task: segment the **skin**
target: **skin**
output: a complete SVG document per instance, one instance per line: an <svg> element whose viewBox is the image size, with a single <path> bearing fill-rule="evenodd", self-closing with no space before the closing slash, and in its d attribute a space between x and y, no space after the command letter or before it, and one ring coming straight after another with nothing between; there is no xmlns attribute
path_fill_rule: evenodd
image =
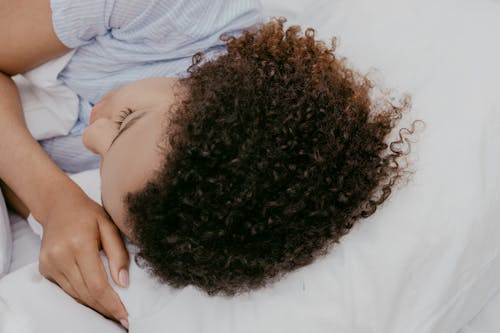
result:
<svg viewBox="0 0 500 333"><path fill-rule="evenodd" d="M100 155L101 161L101 194L103 206L118 227L128 238L134 240L126 221L126 211L124 200L127 194L142 189L161 165L165 152L168 152L168 147L160 146L160 141L164 134L165 125L172 113L174 104L179 97L180 91L175 86L177 79L171 78L152 78L134 82L113 90L102 98L100 102L95 105L91 117L90 126L84 131L83 142L88 149ZM133 111L124 112L127 108ZM121 126L116 123L122 120Z"/></svg>

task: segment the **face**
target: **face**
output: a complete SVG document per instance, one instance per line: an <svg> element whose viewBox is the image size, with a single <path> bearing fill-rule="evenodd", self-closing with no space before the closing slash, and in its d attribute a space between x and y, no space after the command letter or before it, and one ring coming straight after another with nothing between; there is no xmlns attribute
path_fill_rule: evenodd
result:
<svg viewBox="0 0 500 333"><path fill-rule="evenodd" d="M178 79L166 78L152 78L139 81L114 89L106 95L94 106L90 120L90 125L83 134L84 146L101 156L101 190L103 206L115 223L125 235L131 238L130 230L126 224L126 212L124 202L127 194L142 189L160 167L168 148L164 146L164 131L175 102L179 100L179 89L174 86Z"/></svg>

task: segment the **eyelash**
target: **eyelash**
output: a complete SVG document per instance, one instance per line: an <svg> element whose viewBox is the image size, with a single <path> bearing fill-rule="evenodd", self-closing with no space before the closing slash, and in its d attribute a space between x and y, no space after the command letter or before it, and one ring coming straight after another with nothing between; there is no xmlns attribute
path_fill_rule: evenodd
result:
<svg viewBox="0 0 500 333"><path fill-rule="evenodd" d="M134 112L136 111L129 108L123 109L125 110L120 111L119 118L115 123L117 124L118 129L120 129L125 120Z"/></svg>

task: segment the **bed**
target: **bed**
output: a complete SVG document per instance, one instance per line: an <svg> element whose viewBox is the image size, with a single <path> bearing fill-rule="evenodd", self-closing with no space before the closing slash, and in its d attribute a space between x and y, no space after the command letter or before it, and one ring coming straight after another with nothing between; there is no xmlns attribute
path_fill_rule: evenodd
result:
<svg viewBox="0 0 500 333"><path fill-rule="evenodd" d="M289 22L315 27L319 36L327 40L337 35L338 51L352 66L395 94L407 93L412 97L413 109L405 121L423 119L426 125L415 145L411 164L415 172L409 183L402 187L370 218L357 225L324 257L309 266L292 273L268 288L233 298L209 297L194 288L177 290L151 283L141 269L132 264L130 290L117 290L132 314L130 332L158 332L167 329L177 332L400 332L499 332L500 324L494 316L500 302L500 222L500 93L500 46L493 42L500 38L500 2L495 0L466 1L462 0L405 0L344 0L288 1L285 8L281 1L262 1L267 16L288 16ZM13 237L11 273L0 280L0 317L4 332L123 332L122 328L75 302L37 274L36 261L40 240L21 218L10 214ZM96 173L76 176L82 187L91 193L98 192Z"/></svg>

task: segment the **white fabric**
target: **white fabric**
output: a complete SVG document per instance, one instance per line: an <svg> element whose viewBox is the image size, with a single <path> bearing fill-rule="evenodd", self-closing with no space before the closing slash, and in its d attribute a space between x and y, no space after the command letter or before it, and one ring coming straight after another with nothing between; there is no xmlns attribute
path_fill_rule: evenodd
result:
<svg viewBox="0 0 500 333"><path fill-rule="evenodd" d="M0 281L0 333L19 333L22 327L24 333L57 333L61 332L84 333L92 332L107 333L118 333L124 331L120 326L104 318L88 308L81 305L67 295L58 287L42 277L38 272L38 265L34 263L8 275Z"/></svg>
<svg viewBox="0 0 500 333"><path fill-rule="evenodd" d="M38 223L31 213L30 213L27 219L27 221L29 225L33 232L41 238L43 235L43 230L42 226Z"/></svg>
<svg viewBox="0 0 500 333"><path fill-rule="evenodd" d="M459 333L496 333L500 332L500 318L498 314L500 313L500 293L497 293L488 303L475 318L464 327Z"/></svg>
<svg viewBox="0 0 500 333"><path fill-rule="evenodd" d="M12 241L13 245L12 250L12 258L9 269L9 273L15 271L31 263L36 263L38 260L41 243L40 237L34 233L26 221L18 215L14 213L10 213L9 216L11 223Z"/></svg>
<svg viewBox="0 0 500 333"><path fill-rule="evenodd" d="M17 75L13 79L19 91L26 121L28 128L35 139L40 140L68 134L75 124L78 117L79 104L78 95L58 80L58 75L63 69L69 61L74 52L73 51L57 59L51 61L28 72L21 75Z"/></svg>
<svg viewBox="0 0 500 333"><path fill-rule="evenodd" d="M130 314L130 332L160 332L166 329L175 332L389 332L456 332L475 316L500 287L500 153L500 98L497 93L500 83L500 45L491 41L500 39L500 1L440 0L399 1L393 0L318 0L309 4L294 2L302 10L295 15L297 22L317 27L321 36L340 36L339 52L348 57L350 63L363 72L376 67L379 81L411 94L413 99L413 118L423 118L428 126L416 147L414 164L415 174L411 182L394 194L373 217L357 225L325 257L265 289L232 298L210 297L192 288L177 290L157 284L135 265L131 266L131 288L118 291ZM114 332L117 326L103 327L107 322L91 311L77 304L68 296L38 276L34 266L28 266L0 280L0 296L9 312L36 326L38 332L86 331ZM277 14L280 2L268 0L265 4Z"/></svg>
<svg viewBox="0 0 500 333"><path fill-rule="evenodd" d="M2 193L0 189L0 278L2 278L9 270L11 260L12 250L12 239L8 214L4 198Z"/></svg>

